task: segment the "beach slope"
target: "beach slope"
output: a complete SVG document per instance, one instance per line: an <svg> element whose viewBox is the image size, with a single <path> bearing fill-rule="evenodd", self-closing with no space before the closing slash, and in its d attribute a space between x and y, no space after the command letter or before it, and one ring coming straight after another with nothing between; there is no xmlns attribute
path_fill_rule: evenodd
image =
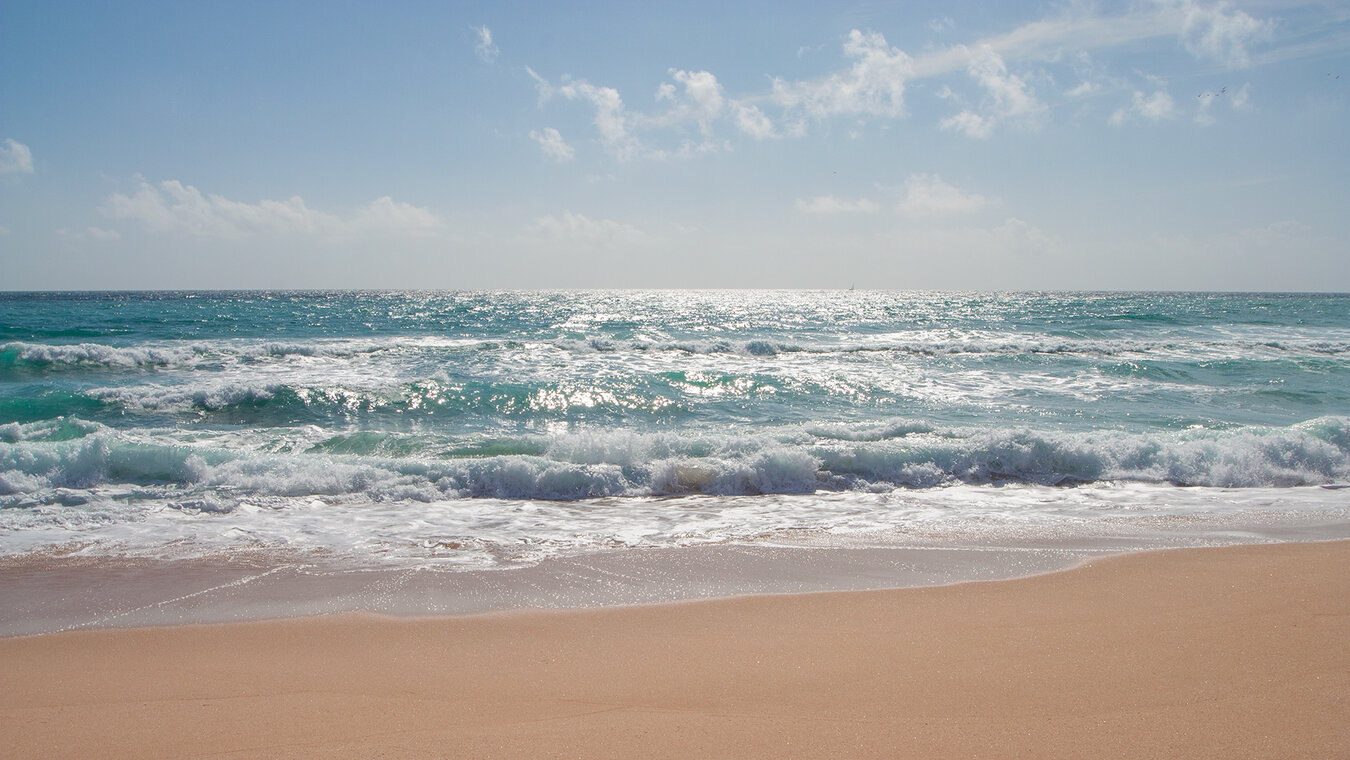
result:
<svg viewBox="0 0 1350 760"><path fill-rule="evenodd" d="M1103 559L1074 570L1026 579L891 591L769 596L619 609L514 613L442 619L395 619L356 615L221 625L71 632L0 640L0 757L104 757L108 758L639 757L1333 757L1350 755L1350 541L1156 552Z"/></svg>

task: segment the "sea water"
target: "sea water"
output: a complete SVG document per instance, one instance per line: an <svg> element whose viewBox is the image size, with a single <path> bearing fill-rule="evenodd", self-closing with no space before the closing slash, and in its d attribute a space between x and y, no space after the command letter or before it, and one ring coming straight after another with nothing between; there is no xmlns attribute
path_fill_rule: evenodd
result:
<svg viewBox="0 0 1350 760"><path fill-rule="evenodd" d="M0 554L186 559L254 552L320 555L356 565L481 569L528 565L544 558L628 548L822 541L844 545L1030 542L1058 535L1088 539L1189 526L1210 537L1237 536L1257 525L1346 525L1350 508L1350 345L1350 297L1337 295L1105 293L1010 294L847 291L301 292L0 293Z"/></svg>

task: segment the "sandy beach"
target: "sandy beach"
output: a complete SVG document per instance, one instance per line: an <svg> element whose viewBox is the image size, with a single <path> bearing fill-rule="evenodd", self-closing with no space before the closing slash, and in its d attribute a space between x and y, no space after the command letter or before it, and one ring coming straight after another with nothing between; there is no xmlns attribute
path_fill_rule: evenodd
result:
<svg viewBox="0 0 1350 760"><path fill-rule="evenodd" d="M349 615L233 624L73 632L1 639L0 757L353 757L1333 757L1350 752L1350 541L1153 552L1102 559L1073 570L1017 580L898 590L770 596L597 610L509 613L429 619Z"/></svg>

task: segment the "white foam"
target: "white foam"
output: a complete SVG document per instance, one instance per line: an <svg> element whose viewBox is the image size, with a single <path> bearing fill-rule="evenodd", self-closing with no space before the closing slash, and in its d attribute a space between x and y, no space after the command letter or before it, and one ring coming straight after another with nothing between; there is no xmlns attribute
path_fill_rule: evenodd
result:
<svg viewBox="0 0 1350 760"><path fill-rule="evenodd" d="M23 362L39 365L79 365L83 364L128 367L163 366L191 361L198 355L192 346L170 345L142 345L122 347L93 343L85 343L70 345L53 345L11 342L0 346L0 354L10 353Z"/></svg>
<svg viewBox="0 0 1350 760"><path fill-rule="evenodd" d="M1350 521L1350 491L1319 488L1177 489L1154 484L1105 484L1069 489L1033 485L993 486L959 485L935 489L901 490L880 494L823 492L761 496L612 497L569 502L483 498L448 498L428 503L306 496L288 497L198 498L163 501L135 499L115 490L96 492L86 503L0 511L0 553L11 554L60 545L84 545L83 553L179 558L250 549L321 552L359 564L383 563L485 567L534 562L545 557L625 547L687 546L710 543L782 541L813 534L919 545L976 544L1001 540L1033 541L1181 529L1221 535L1257 522Z"/></svg>
<svg viewBox="0 0 1350 760"><path fill-rule="evenodd" d="M871 491L881 488L922 488L958 483L1024 482L1051 485L1109 480L1214 487L1278 487L1331 484L1350 480L1350 419L1329 417L1286 428L1249 428L1230 431L1190 430L1176 433L1042 432L1020 429L989 431L952 429L929 432L911 422L863 426L854 438L837 429L806 426L743 434L643 434L622 430L552 436L545 448L537 440L521 439L517 450L543 449L544 455L505 455L466 459L386 458L374 456L268 453L273 438L252 448L213 448L206 442L165 443L153 434L137 438L94 426L73 440L26 439L40 424L17 429L0 444L0 466L12 495L52 488L165 482L279 496L361 494L379 500L415 499L425 501L458 496L559 499L688 492L696 482L698 491L720 494L799 493L821 489ZM432 437L423 444L437 450L444 444Z"/></svg>

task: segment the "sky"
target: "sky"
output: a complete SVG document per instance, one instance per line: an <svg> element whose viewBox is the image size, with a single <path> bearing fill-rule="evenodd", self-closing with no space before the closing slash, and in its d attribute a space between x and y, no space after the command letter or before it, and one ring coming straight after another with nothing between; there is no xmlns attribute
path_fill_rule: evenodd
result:
<svg viewBox="0 0 1350 760"><path fill-rule="evenodd" d="M1341 1L933 2L560 3L546 2L85 2L8 0L0 5L0 289L765 287L985 290L1350 290L1350 4Z"/></svg>

